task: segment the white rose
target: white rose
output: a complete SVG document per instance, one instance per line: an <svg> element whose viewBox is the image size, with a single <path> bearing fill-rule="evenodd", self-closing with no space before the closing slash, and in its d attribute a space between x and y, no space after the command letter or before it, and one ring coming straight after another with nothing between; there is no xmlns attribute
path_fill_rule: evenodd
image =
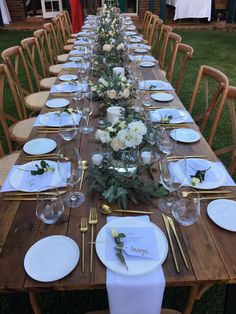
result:
<svg viewBox="0 0 236 314"><path fill-rule="evenodd" d="M110 31L107 33L111 36L113 36L115 34L111 31Z"/></svg>
<svg viewBox="0 0 236 314"><path fill-rule="evenodd" d="M117 94L115 90L108 90L106 93L108 98L113 99L115 99L117 96Z"/></svg>
<svg viewBox="0 0 236 314"><path fill-rule="evenodd" d="M98 129L95 134L95 139L99 140L103 143L109 143L111 140L111 138L108 132Z"/></svg>
<svg viewBox="0 0 236 314"><path fill-rule="evenodd" d="M193 187L194 186L195 186L200 183L200 179L196 177L192 177L191 183Z"/></svg>
<svg viewBox="0 0 236 314"><path fill-rule="evenodd" d="M103 47L103 51L105 51L110 52L112 49L112 45L108 44L104 44Z"/></svg>
<svg viewBox="0 0 236 314"><path fill-rule="evenodd" d="M123 98L127 99L129 97L130 93L129 89L124 89L123 92Z"/></svg>
<svg viewBox="0 0 236 314"><path fill-rule="evenodd" d="M126 82L127 80L125 76L121 76L120 78L121 82Z"/></svg>
<svg viewBox="0 0 236 314"><path fill-rule="evenodd" d="M114 137L111 142L111 146L114 151L116 151L123 150L125 147L124 142L116 137Z"/></svg>
<svg viewBox="0 0 236 314"><path fill-rule="evenodd" d="M122 43L120 43L116 48L117 51L125 49L124 48L124 44Z"/></svg>
<svg viewBox="0 0 236 314"><path fill-rule="evenodd" d="M142 121L134 121L130 123L129 122L128 127L130 131L133 135L145 135L147 133L147 129L145 125Z"/></svg>

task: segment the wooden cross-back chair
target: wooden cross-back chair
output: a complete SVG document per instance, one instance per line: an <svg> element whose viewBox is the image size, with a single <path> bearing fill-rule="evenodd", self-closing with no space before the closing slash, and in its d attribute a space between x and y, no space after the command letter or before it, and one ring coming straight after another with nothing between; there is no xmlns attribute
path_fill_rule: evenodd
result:
<svg viewBox="0 0 236 314"><path fill-rule="evenodd" d="M178 94L180 89L180 86L184 76L188 62L192 59L194 51L194 50L191 46L181 43L179 43L177 47L177 52L173 51L171 56L171 60L170 61L172 66L170 68L168 65L166 72L166 76L169 82L171 82L173 87L175 88L175 93Z"/></svg>
<svg viewBox="0 0 236 314"><path fill-rule="evenodd" d="M67 15L64 10L63 12L60 12L57 16L59 20L61 30L65 45L66 44L73 44L76 39L76 38L71 38L71 25L68 21L68 15ZM76 36L77 37L77 33Z"/></svg>
<svg viewBox="0 0 236 314"><path fill-rule="evenodd" d="M144 37L145 38L146 38L146 34L149 22L150 22L150 19L152 15L152 12L148 10L146 11L145 12L145 13L143 21L142 29L142 33Z"/></svg>
<svg viewBox="0 0 236 314"><path fill-rule="evenodd" d="M163 23L163 22L158 16L153 14L150 20L150 24L148 25L147 36L147 41L148 45L152 46L154 42L156 30L159 27L157 26Z"/></svg>
<svg viewBox="0 0 236 314"><path fill-rule="evenodd" d="M205 131L207 123L209 128L210 117L214 112L218 105L222 97L224 91L227 86L228 88L229 82L228 77L222 72L210 66L202 65L199 70L193 92L190 104L188 109L190 113L194 113L193 112L194 107L197 114L193 115L194 120L200 123L200 130L202 133ZM197 98L200 94L200 101L197 102ZM200 108L200 104L203 104L202 108ZM201 86L204 90L202 92Z"/></svg>
<svg viewBox="0 0 236 314"><path fill-rule="evenodd" d="M30 75L30 70L27 62L21 47L19 46L14 46L3 51L1 55L4 61L7 65L10 73L17 88L18 92L21 96L22 102L26 107L27 109L31 110L31 114L40 111L43 107L50 93L46 91L40 91L37 85ZM24 84L25 78L27 84Z"/></svg>
<svg viewBox="0 0 236 314"><path fill-rule="evenodd" d="M28 63L30 66L36 82L40 90L46 90L50 89L52 85L56 82L56 76L50 77L44 77L46 76L45 65L44 57L39 45L38 41L36 37L29 37L31 38L26 38L21 41L21 44L25 53L27 56Z"/></svg>
<svg viewBox="0 0 236 314"><path fill-rule="evenodd" d="M34 36L38 39L38 42L43 55L44 60L46 65L45 71L47 72L47 77L49 74L54 75L58 75L58 74L62 69L62 65L60 64L55 64L56 62L56 57L55 50L53 50L54 45L53 44L53 39L52 34L49 29L41 29L34 32Z"/></svg>
<svg viewBox="0 0 236 314"><path fill-rule="evenodd" d="M164 26L163 21L162 19L158 19L155 27L153 36L152 41L152 46L151 50L152 54L155 54L155 52L160 45L160 41L162 37L162 34Z"/></svg>
<svg viewBox="0 0 236 314"><path fill-rule="evenodd" d="M58 16L57 16L52 19L52 23L55 29L56 34L58 42L59 48L59 49L63 48L63 52L64 51L68 52L69 51L73 48L73 44L67 44L67 40L65 34L65 32L62 26L60 17Z"/></svg>
<svg viewBox="0 0 236 314"><path fill-rule="evenodd" d="M0 118L1 124L7 144L9 153L14 151L14 141L20 146L24 144L27 140L32 129L35 118L27 118L27 114L26 109L24 105L24 99L23 95L21 91L15 83L10 72L5 64L0 64ZM15 116L9 113L10 109L14 110ZM13 103L9 103L9 99L11 99ZM6 95L9 97L6 99Z"/></svg>
<svg viewBox="0 0 236 314"><path fill-rule="evenodd" d="M164 65L167 47L168 42L170 34L172 31L172 27L163 24L162 23L161 28L159 35L156 39L154 48L153 49L154 54L157 59L158 59L160 68L164 70Z"/></svg>
<svg viewBox="0 0 236 314"><path fill-rule="evenodd" d="M236 107L235 109L236 103L236 86L228 86L223 91L221 100L217 108L209 135L208 140L209 145L213 148L214 151L217 156L221 156L231 152L231 157L230 164L228 169L231 176L235 172L236 166ZM219 125L225 111L227 113L227 123L224 130L224 123L223 121L220 129ZM215 150L213 146L216 138L220 139L220 142L224 144L219 148ZM229 135L225 133L226 132L230 132Z"/></svg>

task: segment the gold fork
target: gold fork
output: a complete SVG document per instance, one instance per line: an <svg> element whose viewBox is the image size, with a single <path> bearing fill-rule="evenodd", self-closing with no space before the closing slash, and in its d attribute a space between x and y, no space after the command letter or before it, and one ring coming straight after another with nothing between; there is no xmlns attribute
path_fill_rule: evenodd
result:
<svg viewBox="0 0 236 314"><path fill-rule="evenodd" d="M90 273L94 272L93 271L93 253L94 231L94 225L96 225L98 221L97 218L97 214L96 207L90 207L89 220L89 225L91 225L91 232L90 255Z"/></svg>
<svg viewBox="0 0 236 314"><path fill-rule="evenodd" d="M85 268L85 253L84 238L85 232L89 231L88 230L87 218L83 217L81 219L80 230L82 234L82 272L84 272Z"/></svg>

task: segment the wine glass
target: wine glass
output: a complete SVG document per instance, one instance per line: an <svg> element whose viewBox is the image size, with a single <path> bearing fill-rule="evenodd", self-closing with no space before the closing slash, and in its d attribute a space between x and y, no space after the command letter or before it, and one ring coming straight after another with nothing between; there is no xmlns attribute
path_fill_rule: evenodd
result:
<svg viewBox="0 0 236 314"><path fill-rule="evenodd" d="M58 171L59 175L63 182L64 182L74 190L68 193L64 196L63 201L64 205L74 208L78 207L85 202L85 196L82 192L75 191L75 186L82 178L82 160L78 150L73 147L66 147L60 149L57 156L57 163Z"/></svg>
<svg viewBox="0 0 236 314"><path fill-rule="evenodd" d="M172 212L172 209L174 205L179 198L177 193L180 188L182 187L185 182L187 175L187 164L185 156L183 156L183 161L181 164L181 170L182 174L181 176L181 180L177 181L175 181L171 174L171 162L168 158L164 157L159 160L160 179L160 183L165 187L165 189L169 191L169 195L158 200L158 205L161 211L168 213L168 214Z"/></svg>
<svg viewBox="0 0 236 314"><path fill-rule="evenodd" d="M159 149L163 154L167 156L175 152L175 144L171 139L168 131L165 127L161 127L159 130L158 144L159 148Z"/></svg>
<svg viewBox="0 0 236 314"><path fill-rule="evenodd" d="M174 205L172 211L172 213L174 217L178 223L184 226L189 226L195 223L198 219L200 215L200 194L195 190L191 188L184 188L184 192L187 192L185 197L181 193L181 188L179 191L179 199Z"/></svg>
<svg viewBox="0 0 236 314"><path fill-rule="evenodd" d="M65 141L69 141L73 139L76 135L77 134L77 130L75 118L77 118L74 114L66 111L62 111L61 113L60 111L59 122L59 134Z"/></svg>
<svg viewBox="0 0 236 314"><path fill-rule="evenodd" d="M44 187L37 192L36 216L42 221L47 224L52 224L58 221L63 214L64 212L64 206L58 191L55 187L50 186L48 187Z"/></svg>
<svg viewBox="0 0 236 314"><path fill-rule="evenodd" d="M86 97L84 99L83 104L81 110L81 116L84 120L85 121L85 125L79 128L79 131L84 134L88 134L93 132L94 130L95 129L91 126L89 126L89 119L93 112L93 108L92 95L91 93L88 93Z"/></svg>

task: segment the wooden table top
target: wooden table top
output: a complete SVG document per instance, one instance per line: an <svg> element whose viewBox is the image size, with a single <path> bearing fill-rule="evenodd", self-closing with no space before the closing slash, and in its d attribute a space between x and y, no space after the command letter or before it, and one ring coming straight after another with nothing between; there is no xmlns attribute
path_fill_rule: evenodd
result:
<svg viewBox="0 0 236 314"><path fill-rule="evenodd" d="M81 217L88 217L90 206L96 204L97 210L104 201L99 195L95 198L88 195L84 204L78 208L65 208L65 213L61 222L51 225L47 225L39 221L35 214L35 201L0 201L0 267L1 271L0 280L0 291L44 290L75 290L105 288L106 278L106 268L94 254L94 272L89 274L89 244L91 227L85 235L86 250L85 259L86 265L85 272L81 273L81 260L72 272L64 278L58 281L49 283L43 283L33 280L26 273L23 265L25 253L39 239L52 235L65 235L73 239L81 246L81 234L79 228ZM175 223L176 228L190 268L186 269L176 243L174 244L180 269L180 273L176 272L170 249L163 266L167 286L174 286L208 284L220 282L233 282L236 278L236 233L230 232L220 228L211 221L206 212L207 202L201 201L201 215L197 223L189 227L183 227ZM46 137L55 139L58 144L56 151L63 145L71 145L80 148L80 152L83 159L90 160L91 153L98 148L98 144L93 142L94 133L87 135L77 134L75 139L70 142L64 142L58 134L37 134L37 126L32 131L31 138ZM207 154L210 160L215 160L215 155L202 137L199 142L192 144L178 144L177 152L188 154ZM155 206L140 204L136 205L131 203L127 206L131 209L144 210L151 210L156 213L150 217L152 221L166 233L160 210ZM153 79L164 79L162 74L157 65L154 69L142 69L144 78ZM183 108L183 104L174 93L175 97L171 103L163 104L163 108L168 107ZM106 217L98 212L98 223L95 227L95 236L106 222ZM18 161L22 163L27 162L26 155L23 151ZM83 186L83 193L87 190L86 181ZM96 120L92 118L91 122L96 128ZM192 128L199 129L196 125L192 124ZM62 73L68 73L68 70L63 70ZM45 107L42 111L50 110Z"/></svg>

